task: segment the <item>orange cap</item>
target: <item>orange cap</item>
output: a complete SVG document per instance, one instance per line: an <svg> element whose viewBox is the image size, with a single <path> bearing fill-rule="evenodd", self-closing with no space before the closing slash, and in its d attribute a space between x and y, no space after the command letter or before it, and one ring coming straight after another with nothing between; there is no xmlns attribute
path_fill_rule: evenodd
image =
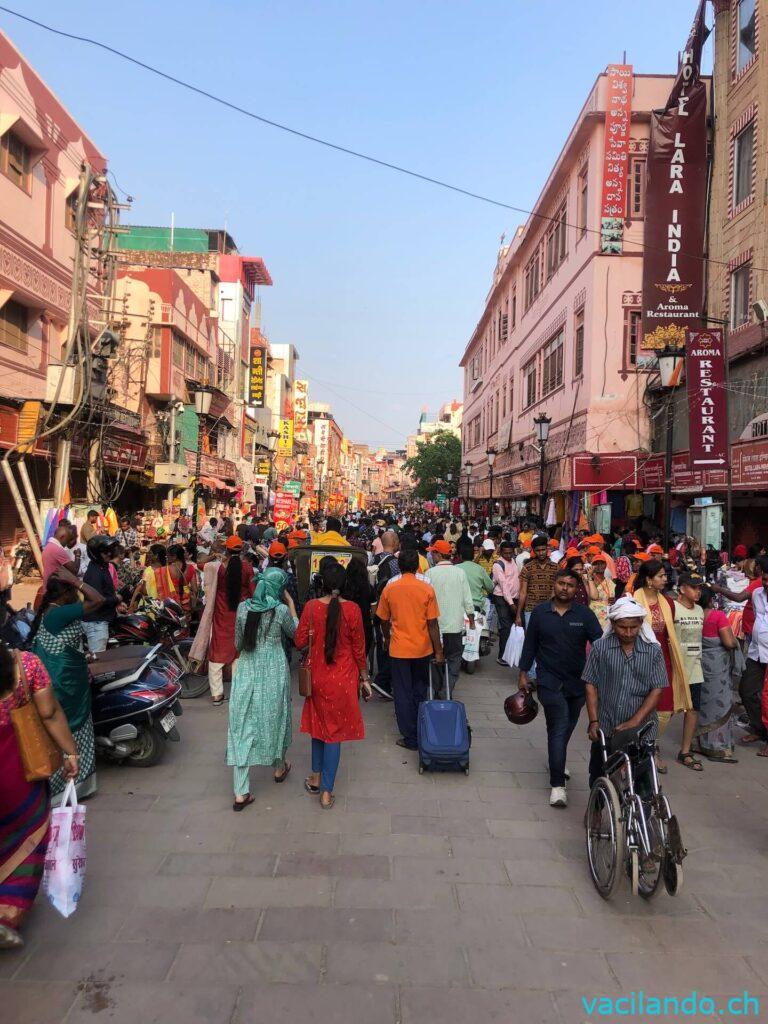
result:
<svg viewBox="0 0 768 1024"><path fill-rule="evenodd" d="M647 552L652 555L655 554L664 554L663 549L660 545L656 544L652 544L647 548Z"/></svg>
<svg viewBox="0 0 768 1024"><path fill-rule="evenodd" d="M449 556L451 553L451 547L450 543L444 540L438 540L428 549L444 556Z"/></svg>
<svg viewBox="0 0 768 1024"><path fill-rule="evenodd" d="M277 557L284 556L288 553L285 545L278 541L273 541L268 550L269 557Z"/></svg>
<svg viewBox="0 0 768 1024"><path fill-rule="evenodd" d="M559 541L552 537L549 541L549 546L554 549L559 548L560 544L559 545Z"/></svg>
<svg viewBox="0 0 768 1024"><path fill-rule="evenodd" d="M237 551L242 549L243 545L243 541L238 535L232 535L227 538L225 545L226 548L231 551Z"/></svg>
<svg viewBox="0 0 768 1024"><path fill-rule="evenodd" d="M569 547L565 553L565 558L569 559L573 557L580 557L580 553L577 549L573 547Z"/></svg>
<svg viewBox="0 0 768 1024"><path fill-rule="evenodd" d="M638 560L643 561L651 561L651 555L645 552L639 551L633 557Z"/></svg>
<svg viewBox="0 0 768 1024"><path fill-rule="evenodd" d="M595 546L590 546L588 549L588 555L593 558L596 556L602 554L599 548Z"/></svg>

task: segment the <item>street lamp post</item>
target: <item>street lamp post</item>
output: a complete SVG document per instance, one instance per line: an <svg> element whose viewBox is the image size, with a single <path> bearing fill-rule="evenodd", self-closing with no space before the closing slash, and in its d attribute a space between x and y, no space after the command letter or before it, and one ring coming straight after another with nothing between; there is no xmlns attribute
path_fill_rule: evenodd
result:
<svg viewBox="0 0 768 1024"><path fill-rule="evenodd" d="M198 419L198 428L197 447L195 467L195 483L193 497L192 522L193 536L196 536L198 525L198 510L201 487L200 483L202 448L202 418L210 414L212 392L206 388L200 388L194 392L194 399L195 409Z"/></svg>
<svg viewBox="0 0 768 1024"><path fill-rule="evenodd" d="M543 411L539 417L534 418L534 424L536 428L539 445L539 454L540 458L539 471L540 515L542 522L542 526L544 524L546 505L545 482L546 448L551 420Z"/></svg>
<svg viewBox="0 0 768 1024"><path fill-rule="evenodd" d="M671 528L671 513L674 413L674 393L679 384L684 358L684 349L665 348L658 354L658 366L662 388L667 392L665 469L664 490L664 526L663 533L665 554L669 548Z"/></svg>
<svg viewBox="0 0 768 1024"><path fill-rule="evenodd" d="M489 447L486 452L487 459L489 470L489 520L492 526L493 522L493 514L494 510L493 505L493 469L497 453L495 449Z"/></svg>
<svg viewBox="0 0 768 1024"><path fill-rule="evenodd" d="M320 512L322 503L322 472L324 464L324 460L318 460L316 464L318 477L317 492L317 511Z"/></svg>
<svg viewBox="0 0 768 1024"><path fill-rule="evenodd" d="M469 505L470 501L470 479L473 466L471 460L466 460L464 464L466 475L467 488L466 499L466 511L468 516L470 513Z"/></svg>
<svg viewBox="0 0 768 1024"><path fill-rule="evenodd" d="M267 486L266 507L266 513L269 517L273 474L276 445L279 434L277 431L270 430L267 434L268 441L269 461L268 482Z"/></svg>

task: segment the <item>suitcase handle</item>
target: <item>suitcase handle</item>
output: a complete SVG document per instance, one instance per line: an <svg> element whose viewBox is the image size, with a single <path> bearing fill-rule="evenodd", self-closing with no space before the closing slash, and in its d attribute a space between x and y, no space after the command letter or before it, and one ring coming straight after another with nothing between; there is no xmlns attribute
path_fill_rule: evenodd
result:
<svg viewBox="0 0 768 1024"><path fill-rule="evenodd" d="M430 663L428 697L430 701L434 700L433 673L432 669L437 667L437 662L433 660ZM445 672L446 700L450 701L452 699L451 692L450 679L447 660L444 661Z"/></svg>

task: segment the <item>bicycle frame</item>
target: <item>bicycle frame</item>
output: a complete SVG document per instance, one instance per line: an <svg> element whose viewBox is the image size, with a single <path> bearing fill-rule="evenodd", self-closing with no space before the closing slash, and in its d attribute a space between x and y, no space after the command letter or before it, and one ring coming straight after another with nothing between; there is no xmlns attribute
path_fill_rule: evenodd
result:
<svg viewBox="0 0 768 1024"><path fill-rule="evenodd" d="M608 778L621 771L623 784L617 788L625 818L627 841L628 848L637 850L644 859L651 856L654 848L649 833L648 821L642 801L635 789L635 775L633 769L632 760L626 751L618 751L609 755L605 735L601 729L597 731L602 750L604 773ZM664 813L655 815L661 827L662 833L661 837L662 843L666 844L665 823L671 812L665 796L660 792L659 778L654 756L650 754L649 759L652 802Z"/></svg>

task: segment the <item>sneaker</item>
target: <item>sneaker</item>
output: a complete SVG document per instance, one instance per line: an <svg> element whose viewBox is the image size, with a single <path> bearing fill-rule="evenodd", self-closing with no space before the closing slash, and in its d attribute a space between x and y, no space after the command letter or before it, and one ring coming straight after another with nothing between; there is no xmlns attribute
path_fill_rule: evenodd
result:
<svg viewBox="0 0 768 1024"><path fill-rule="evenodd" d="M549 803L551 807L567 807L567 795L565 787L552 787Z"/></svg>
<svg viewBox="0 0 768 1024"><path fill-rule="evenodd" d="M509 667L508 663L502 658L498 657L500 658L497 658L497 664L501 666L508 667Z"/></svg>
<svg viewBox="0 0 768 1024"><path fill-rule="evenodd" d="M375 682L373 680L371 683L372 688L376 691L379 696L387 700L393 700L393 695Z"/></svg>

